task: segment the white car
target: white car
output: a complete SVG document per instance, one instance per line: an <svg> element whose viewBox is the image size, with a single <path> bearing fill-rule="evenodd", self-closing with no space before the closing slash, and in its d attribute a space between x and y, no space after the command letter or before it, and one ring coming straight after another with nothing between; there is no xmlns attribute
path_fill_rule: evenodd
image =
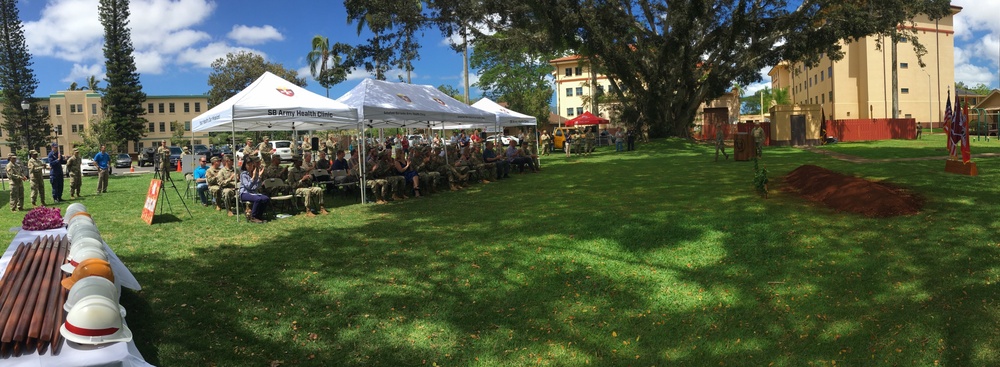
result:
<svg viewBox="0 0 1000 367"><path fill-rule="evenodd" d="M292 142L287 140L276 140L274 141L268 141L272 148L272 153L280 156L282 161L291 161L293 153L292 150Z"/></svg>
<svg viewBox="0 0 1000 367"><path fill-rule="evenodd" d="M501 144L504 146L508 146L510 141L514 141L516 144L520 144L519 139L513 136L501 135L493 135L486 138L485 141L492 141L496 142L498 138Z"/></svg>
<svg viewBox="0 0 1000 367"><path fill-rule="evenodd" d="M81 159L81 170L83 175L98 175L98 168L96 164L93 160L88 158Z"/></svg>

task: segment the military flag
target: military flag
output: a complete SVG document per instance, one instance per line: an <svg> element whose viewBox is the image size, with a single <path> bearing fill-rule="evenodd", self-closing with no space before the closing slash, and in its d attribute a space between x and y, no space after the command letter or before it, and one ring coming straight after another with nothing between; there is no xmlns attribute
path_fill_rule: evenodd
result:
<svg viewBox="0 0 1000 367"><path fill-rule="evenodd" d="M947 148L950 156L954 157L955 155L954 143L951 137L953 119L952 106L950 98L950 90L949 90L945 106L945 110L944 119L942 126L946 137L947 144Z"/></svg>

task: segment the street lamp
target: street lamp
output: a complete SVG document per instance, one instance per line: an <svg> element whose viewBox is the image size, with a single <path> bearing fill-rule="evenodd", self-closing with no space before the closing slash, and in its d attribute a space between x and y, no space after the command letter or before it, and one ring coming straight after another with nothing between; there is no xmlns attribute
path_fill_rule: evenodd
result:
<svg viewBox="0 0 1000 367"><path fill-rule="evenodd" d="M922 70L928 77L928 108L929 112L928 119L928 125L929 131L933 131L932 126L933 128L933 120L932 99L931 80L931 76L927 71L922 69Z"/></svg>
<svg viewBox="0 0 1000 367"><path fill-rule="evenodd" d="M23 117L22 121L24 128L22 134L25 141L24 145L25 149L30 150L30 136L28 124L28 111L30 108L30 104L27 100L22 100L20 104L23 112Z"/></svg>

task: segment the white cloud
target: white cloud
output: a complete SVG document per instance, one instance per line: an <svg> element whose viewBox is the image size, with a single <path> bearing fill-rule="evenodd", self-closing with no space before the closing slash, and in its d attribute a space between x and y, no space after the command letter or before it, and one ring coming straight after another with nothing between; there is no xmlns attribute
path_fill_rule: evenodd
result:
<svg viewBox="0 0 1000 367"><path fill-rule="evenodd" d="M974 31L987 31L993 34L1000 34L1000 22L996 21L997 14L1000 14L1000 2L996 1L970 0L954 0L953 5L964 8L954 18L954 27L957 37L965 39L972 37Z"/></svg>
<svg viewBox="0 0 1000 367"><path fill-rule="evenodd" d="M161 74L163 71L167 61L161 53L154 51L135 51L133 55L135 62L137 72L147 74Z"/></svg>
<svg viewBox="0 0 1000 367"><path fill-rule="evenodd" d="M98 19L98 0L56 0L46 5L42 12L41 20L24 22L25 36L29 50L36 56L53 56L61 59L76 62L96 60L103 58L100 41L103 37L103 30Z"/></svg>
<svg viewBox="0 0 1000 367"><path fill-rule="evenodd" d="M91 76L95 76L100 82L105 76L102 64L82 65L78 64L74 64L72 69L68 75L60 81L70 83L81 80L85 80Z"/></svg>
<svg viewBox="0 0 1000 367"><path fill-rule="evenodd" d="M211 68L211 63L217 59L225 57L227 53L236 53L242 51L250 52L258 54L267 59L267 55L262 51L241 47L231 46L223 42L214 42L200 48L191 48L181 51L177 56L177 63L182 64L190 64L198 67Z"/></svg>
<svg viewBox="0 0 1000 367"><path fill-rule="evenodd" d="M991 85L996 80L988 68L969 64L962 64L960 65L956 65L955 72L955 78L956 82L962 82L969 86L975 86L979 84Z"/></svg>
<svg viewBox="0 0 1000 367"><path fill-rule="evenodd" d="M766 67L760 70L762 81L749 84L751 85L744 86L743 95L746 96L752 95L765 88L766 87L770 88L772 80L768 73L772 68L770 67Z"/></svg>
<svg viewBox="0 0 1000 367"><path fill-rule="evenodd" d="M460 33L456 32L456 33L449 37L444 38L440 43L441 45L446 46L457 45L462 44L463 38ZM484 23L477 23L472 26L478 32L487 35L492 35L497 32ZM468 37L468 41L474 43L475 39L475 35L471 35ZM498 17L494 16L494 21L498 20Z"/></svg>
<svg viewBox="0 0 1000 367"><path fill-rule="evenodd" d="M273 26L267 25L260 27L256 27L241 25L234 25L232 29L227 36L238 44L249 45L255 45L265 43L269 41L279 41L284 39L284 36L276 29Z"/></svg>

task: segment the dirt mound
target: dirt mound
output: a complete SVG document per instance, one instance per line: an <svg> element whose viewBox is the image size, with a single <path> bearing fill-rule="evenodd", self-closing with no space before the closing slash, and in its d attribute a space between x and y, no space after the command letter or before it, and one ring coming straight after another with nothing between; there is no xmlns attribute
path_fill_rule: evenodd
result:
<svg viewBox="0 0 1000 367"><path fill-rule="evenodd" d="M797 193L803 197L813 201L821 202L835 210L855 213L871 217L888 217L918 213L924 204L923 198L887 184L873 182L860 178L846 175L813 165L803 165L792 171L785 177L786 189Z"/></svg>

